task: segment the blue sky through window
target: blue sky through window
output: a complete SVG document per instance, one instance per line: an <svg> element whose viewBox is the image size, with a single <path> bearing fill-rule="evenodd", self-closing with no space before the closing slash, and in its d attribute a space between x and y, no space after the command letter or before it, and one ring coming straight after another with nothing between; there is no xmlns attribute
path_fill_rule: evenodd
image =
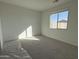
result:
<svg viewBox="0 0 79 59"><path fill-rule="evenodd" d="M58 21L65 20L67 21L68 19L68 11L63 11L65 12L61 12L59 13L53 14L50 16L50 20L54 22L57 22L57 17L58 17ZM58 16L58 15L59 15L60 16Z"/></svg>
<svg viewBox="0 0 79 59"><path fill-rule="evenodd" d="M50 20L55 23L57 23L57 12L56 14L52 14L50 17Z"/></svg>
<svg viewBox="0 0 79 59"><path fill-rule="evenodd" d="M58 28L56 27L60 24L57 22L62 21L60 22L66 21L64 22L68 21L68 12L70 11L62 11L64 12L60 12L53 14L50 15L50 27L53 28ZM66 25L65 22L64 25Z"/></svg>
<svg viewBox="0 0 79 59"><path fill-rule="evenodd" d="M59 16L58 21L66 20L67 22L68 18L68 11L64 11L64 12L59 13Z"/></svg>

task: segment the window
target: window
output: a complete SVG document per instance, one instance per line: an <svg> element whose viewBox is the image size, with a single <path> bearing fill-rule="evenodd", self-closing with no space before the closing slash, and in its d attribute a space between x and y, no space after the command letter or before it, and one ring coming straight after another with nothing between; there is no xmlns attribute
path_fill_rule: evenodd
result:
<svg viewBox="0 0 79 59"><path fill-rule="evenodd" d="M53 14L50 15L50 28L55 29L67 29L68 17L68 12L70 11L65 10L67 11L60 12Z"/></svg>

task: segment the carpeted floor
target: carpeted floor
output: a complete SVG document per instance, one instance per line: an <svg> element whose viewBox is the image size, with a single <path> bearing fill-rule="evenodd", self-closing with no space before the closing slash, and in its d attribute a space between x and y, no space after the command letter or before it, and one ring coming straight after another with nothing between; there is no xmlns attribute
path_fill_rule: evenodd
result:
<svg viewBox="0 0 79 59"><path fill-rule="evenodd" d="M61 42L54 39L48 38L49 37L40 36L36 36L37 40L28 40L30 39L26 40L28 39L22 40L22 45L24 49L26 49L32 58L33 59L78 59L78 55L77 57L78 53L77 55L78 50L77 52L77 47L76 47L72 45Z"/></svg>
<svg viewBox="0 0 79 59"><path fill-rule="evenodd" d="M4 50L0 52L0 59L33 59L31 57L26 50L21 47L20 42L19 40L11 40L4 42L4 47L3 45L4 49ZM1 52L2 52L2 53L1 54Z"/></svg>

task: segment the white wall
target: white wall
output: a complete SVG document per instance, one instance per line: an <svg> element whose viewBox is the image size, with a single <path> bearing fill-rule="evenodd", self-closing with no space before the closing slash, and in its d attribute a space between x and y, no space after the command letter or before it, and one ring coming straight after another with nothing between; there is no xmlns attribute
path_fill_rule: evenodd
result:
<svg viewBox="0 0 79 59"><path fill-rule="evenodd" d="M0 49L3 49L3 40L2 29L1 20L1 16L0 19Z"/></svg>
<svg viewBox="0 0 79 59"><path fill-rule="evenodd" d="M78 19L77 15L78 11L77 13L77 0L72 1L74 0L71 1L73 2L69 2L56 7L55 7L51 9L49 9L49 11L54 12L58 11L59 10L64 10L62 9L67 8L69 11L69 15L68 28L67 30L54 30L49 28L49 23L50 19L49 18L50 12L46 11L45 10L42 14L42 28L41 31L42 29L42 34L51 38L54 38L58 40L63 41L70 44L75 45L77 45L77 40L78 42L77 35L78 31L77 33L78 29L77 31L77 21L78 21L77 17Z"/></svg>
<svg viewBox="0 0 79 59"><path fill-rule="evenodd" d="M9 40L16 39L18 36L20 34L25 30L31 25L32 25L33 33L33 35L39 35L40 33L40 12L35 11L27 9L17 6L4 3L0 2L0 16L2 20L2 24L3 36L4 41L7 40Z"/></svg>

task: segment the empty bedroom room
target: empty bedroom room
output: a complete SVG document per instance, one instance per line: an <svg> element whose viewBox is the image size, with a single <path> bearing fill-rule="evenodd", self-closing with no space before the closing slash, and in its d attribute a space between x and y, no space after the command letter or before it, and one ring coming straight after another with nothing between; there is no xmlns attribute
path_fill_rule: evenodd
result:
<svg viewBox="0 0 79 59"><path fill-rule="evenodd" d="M78 59L78 0L0 0L0 59Z"/></svg>

